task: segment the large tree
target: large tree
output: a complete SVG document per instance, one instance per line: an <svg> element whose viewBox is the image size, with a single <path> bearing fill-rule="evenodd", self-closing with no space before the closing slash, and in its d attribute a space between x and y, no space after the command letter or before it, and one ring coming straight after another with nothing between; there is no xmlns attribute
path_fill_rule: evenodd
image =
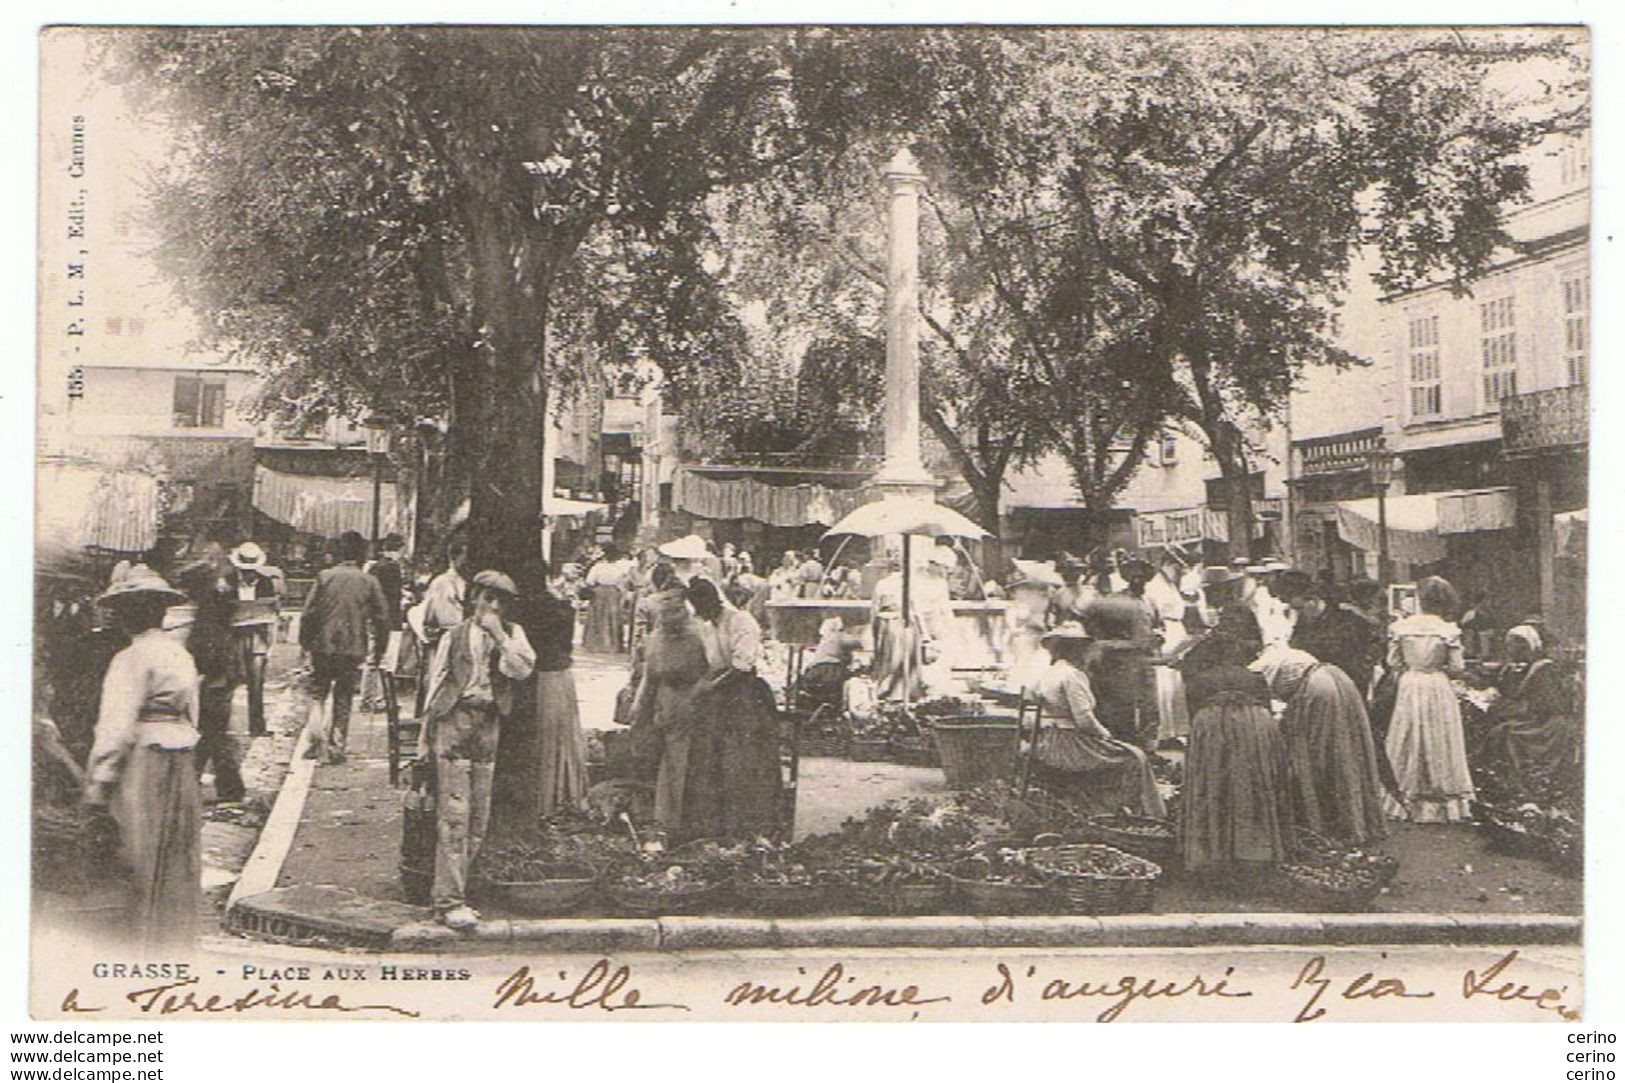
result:
<svg viewBox="0 0 1625 1083"><path fill-rule="evenodd" d="M701 208L719 190L756 183L792 184L860 126L887 123L887 73L908 74L903 60L867 35L850 40L816 30L420 28L318 28L121 30L109 61L147 105L175 121L175 149L153 186L159 260L212 333L269 375L273 401L288 409L369 410L445 417L449 484L470 494L469 533L475 563L506 568L532 596L542 584L539 540L547 381L567 382L569 364L601 363L603 350L578 334L592 325L599 291L624 295L641 318L623 322L646 355L670 368L676 388L702 386L707 368L733 345L704 257L710 232ZM550 350L553 331L575 332L570 349Z"/></svg>
<svg viewBox="0 0 1625 1083"><path fill-rule="evenodd" d="M1527 195L1527 175L1517 156L1549 131L1584 122L1583 57L1571 35L1548 31L1233 30L1053 34L1034 41L1032 62L1051 76L1033 90L1044 99L1028 108L1056 133L1048 167L1061 189L1059 229L1076 233L1075 275L1096 298L1087 317L1106 321L1108 343L1132 361L1133 380L1171 393L1164 408L1199 429L1226 482L1232 548L1247 554L1252 536L1250 435L1279 414L1303 365L1344 362L1329 319L1346 286L1352 257L1364 245L1380 252L1379 284L1390 291L1440 277L1463 289L1507 243L1500 213Z"/></svg>

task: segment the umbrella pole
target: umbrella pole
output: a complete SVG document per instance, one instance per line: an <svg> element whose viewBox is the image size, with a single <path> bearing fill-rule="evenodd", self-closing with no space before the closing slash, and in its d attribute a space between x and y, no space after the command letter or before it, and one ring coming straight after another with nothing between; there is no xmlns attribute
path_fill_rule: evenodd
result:
<svg viewBox="0 0 1625 1083"><path fill-rule="evenodd" d="M902 537L902 616L905 641L910 645L904 656L903 702L906 707L911 701L913 671L918 659L918 653L923 647L914 629L911 610L911 535L905 532Z"/></svg>

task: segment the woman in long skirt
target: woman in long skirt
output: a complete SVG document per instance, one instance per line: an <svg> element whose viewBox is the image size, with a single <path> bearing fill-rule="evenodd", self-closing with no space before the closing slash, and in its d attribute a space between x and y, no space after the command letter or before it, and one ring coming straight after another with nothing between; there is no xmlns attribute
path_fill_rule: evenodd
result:
<svg viewBox="0 0 1625 1083"><path fill-rule="evenodd" d="M197 742L197 670L185 646L162 631L166 608L184 599L151 570L138 565L113 584L102 600L132 640L114 657L103 680L100 710L90 757L85 802L109 810L119 829L122 860L129 875L130 905L126 934L133 943L149 949L186 948L195 942L201 895L201 806L193 753Z"/></svg>
<svg viewBox="0 0 1625 1083"><path fill-rule="evenodd" d="M546 592L538 599L535 618L537 659L536 665L539 754L541 774L540 813L545 816L559 809L582 809L588 788L585 735L582 730L574 676L571 666L575 610L558 581L549 581Z"/></svg>
<svg viewBox="0 0 1625 1083"><path fill-rule="evenodd" d="M697 732L694 746L708 748L709 755L691 756L685 811L685 830L693 837L750 838L775 835L782 825L778 719L773 692L755 672L761 656L761 629L748 614L724 603L715 584L699 578L688 585L687 600L697 616L709 671L696 697Z"/></svg>
<svg viewBox="0 0 1625 1083"><path fill-rule="evenodd" d="M1269 692L1261 675L1246 668L1261 650L1261 634L1250 610L1233 604L1221 611L1218 628L1186 653L1180 665L1186 677L1187 696L1193 715L1185 773L1182 845L1186 869L1198 872L1256 873L1288 857L1292 820L1287 779L1287 755L1280 727L1271 713Z"/></svg>
<svg viewBox="0 0 1625 1083"><path fill-rule="evenodd" d="M1296 820L1317 833L1361 844L1386 836L1376 750L1362 696L1351 678L1335 665L1324 663L1305 651L1286 648L1269 652L1259 661L1274 698L1287 704L1280 724L1288 750L1288 777Z"/></svg>
<svg viewBox="0 0 1625 1083"><path fill-rule="evenodd" d="M1458 605L1454 589L1441 577L1429 577L1418 584L1417 598L1421 612L1395 622L1390 628L1389 668L1398 670L1394 707L1385 745L1396 777L1399 798L1389 797L1385 804L1390 817L1418 822L1455 822L1467 819L1474 789L1468 765L1461 710L1449 677L1465 669L1460 629L1450 620Z"/></svg>
<svg viewBox="0 0 1625 1083"><path fill-rule="evenodd" d="M1086 670L1092 641L1081 625L1074 622L1045 633L1041 641L1054 661L1036 685L1043 721L1033 752L1035 778L1049 790L1100 812L1128 812L1161 819L1167 813L1143 749L1112 737L1095 714L1095 699Z"/></svg>
<svg viewBox="0 0 1625 1083"><path fill-rule="evenodd" d="M618 653L624 649L623 603L625 578L630 569L629 563L619 559L617 554L611 552L589 570L585 582L589 602L583 644L583 650L599 653Z"/></svg>

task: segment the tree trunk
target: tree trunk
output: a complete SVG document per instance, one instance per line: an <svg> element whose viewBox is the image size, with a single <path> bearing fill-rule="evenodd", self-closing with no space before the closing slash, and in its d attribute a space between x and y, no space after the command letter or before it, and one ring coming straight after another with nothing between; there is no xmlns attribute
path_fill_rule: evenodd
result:
<svg viewBox="0 0 1625 1083"><path fill-rule="evenodd" d="M1252 498L1249 482L1251 473L1241 443L1240 435L1229 422L1220 421L1209 434L1210 445L1225 483L1226 515L1229 531L1229 553L1231 558L1253 556L1253 530L1254 522Z"/></svg>
<svg viewBox="0 0 1625 1083"><path fill-rule="evenodd" d="M542 403L547 297L539 283L546 279L515 250L515 233L505 230L502 218L488 216L473 239L475 310L486 340L461 371L455 389L453 447L463 455L471 494L467 533L474 570L493 569L507 573L516 583L521 597L509 607L512 618L527 629L537 627L530 612L544 589L546 573L541 554L542 465L546 432ZM511 714L504 722L497 753L490 838L499 839L528 835L536 824L540 791L540 765L535 681L521 685Z"/></svg>

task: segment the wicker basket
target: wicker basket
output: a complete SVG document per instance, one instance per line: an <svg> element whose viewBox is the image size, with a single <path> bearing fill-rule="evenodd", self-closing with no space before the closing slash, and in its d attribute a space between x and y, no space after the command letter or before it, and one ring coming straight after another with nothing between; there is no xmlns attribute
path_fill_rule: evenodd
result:
<svg viewBox="0 0 1625 1083"><path fill-rule="evenodd" d="M622 912L639 917L657 917L669 915L688 915L708 912L717 908L727 896L727 885L720 883L702 883L678 892L662 891L618 885L606 886L605 893Z"/></svg>
<svg viewBox="0 0 1625 1083"><path fill-rule="evenodd" d="M892 760L902 765L932 768L941 767L941 757L934 740L926 735L917 737L892 737L889 743L889 749Z"/></svg>
<svg viewBox="0 0 1625 1083"><path fill-rule="evenodd" d="M823 908L828 898L828 889L824 884L782 883L739 878L732 882L731 891L734 901L741 908L755 914L780 915L809 913Z"/></svg>
<svg viewBox="0 0 1625 1083"><path fill-rule="evenodd" d="M1032 851L1029 857L1030 866L1048 877L1068 913L1095 915L1149 912L1152 908L1156 885L1162 871L1155 863L1103 844L1083 843L1044 848ZM1115 867L1109 872L1080 872L1069 867L1067 861L1072 858L1107 859Z"/></svg>
<svg viewBox="0 0 1625 1083"><path fill-rule="evenodd" d="M1296 909L1308 912L1356 912L1370 910L1375 900L1380 894L1385 882L1382 876L1374 873L1359 873L1357 882L1344 886L1327 885L1312 878L1312 867L1299 865L1282 865L1275 870L1277 891Z"/></svg>
<svg viewBox="0 0 1625 1083"><path fill-rule="evenodd" d="M1178 838L1171 824L1161 819L1123 814L1104 814L1090 817L1082 827L1069 832L1078 836L1083 841L1104 844L1149 860L1166 867L1176 862L1179 854ZM1130 828L1139 828L1138 833Z"/></svg>
<svg viewBox="0 0 1625 1083"><path fill-rule="evenodd" d="M955 895L968 912L980 915L1007 915L1045 913L1057 908L1056 898L1050 887L1043 884L1018 884L971 879L956 876L951 880Z"/></svg>
<svg viewBox="0 0 1625 1083"><path fill-rule="evenodd" d="M931 728L948 787L952 789L968 789L987 781L1015 778L1020 730L1014 717L979 715L934 719Z"/></svg>
<svg viewBox="0 0 1625 1083"><path fill-rule="evenodd" d="M888 740L881 738L869 738L849 737L846 742L846 756L854 762L881 762L889 759L890 749Z"/></svg>
<svg viewBox="0 0 1625 1083"><path fill-rule="evenodd" d="M848 755L848 740L841 735L824 733L803 732L798 738L797 744L798 754L802 757L844 758Z"/></svg>
<svg viewBox="0 0 1625 1083"><path fill-rule="evenodd" d="M1086 827L1086 817L1071 806L1041 791L1031 790L1026 795L1009 797L1004 803L1003 817L1015 834L1025 839L1047 833L1070 834Z"/></svg>
<svg viewBox="0 0 1625 1083"><path fill-rule="evenodd" d="M851 889L849 896L864 913L897 916L906 915L943 914L951 911L952 886L949 881L930 884L895 884L858 886Z"/></svg>
<svg viewBox="0 0 1625 1083"><path fill-rule="evenodd" d="M510 909L525 916L552 916L570 913L584 904L592 895L597 882L594 872L585 866L574 868L561 868L554 871L560 874L542 880L522 882L491 881L487 887L502 899Z"/></svg>

